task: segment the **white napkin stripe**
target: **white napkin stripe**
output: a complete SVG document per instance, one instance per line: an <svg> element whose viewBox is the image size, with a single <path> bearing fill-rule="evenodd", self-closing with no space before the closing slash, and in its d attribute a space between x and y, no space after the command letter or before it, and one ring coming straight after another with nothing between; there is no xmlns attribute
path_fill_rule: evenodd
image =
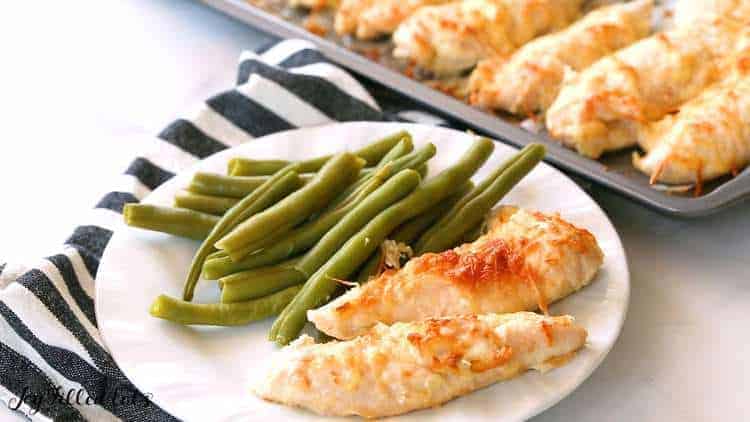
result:
<svg viewBox="0 0 750 422"><path fill-rule="evenodd" d="M253 136L238 127L228 120L223 116L204 104L188 119L200 130L209 136L223 143L229 147L235 146L253 139Z"/></svg>
<svg viewBox="0 0 750 422"><path fill-rule="evenodd" d="M274 65L278 65L294 54L305 49L316 49L315 45L309 41L300 39L292 39L288 40L285 40L279 43L260 55L260 58L266 63Z"/></svg>
<svg viewBox="0 0 750 422"><path fill-rule="evenodd" d="M95 298L95 286L94 281L77 249L69 246L64 247L64 253L70 260L72 264L80 285L81 287L88 296L93 299Z"/></svg>
<svg viewBox="0 0 750 422"><path fill-rule="evenodd" d="M332 122L332 120L316 108L274 82L253 73L247 83L237 86L236 90L276 114L283 117L286 121L297 127L314 126Z"/></svg>
<svg viewBox="0 0 750 422"><path fill-rule="evenodd" d="M291 73L310 75L326 79L340 89L355 98L365 103L379 112L380 108L373 98L356 79L353 78L349 73L338 67L328 63L321 62L308 65L286 69Z"/></svg>

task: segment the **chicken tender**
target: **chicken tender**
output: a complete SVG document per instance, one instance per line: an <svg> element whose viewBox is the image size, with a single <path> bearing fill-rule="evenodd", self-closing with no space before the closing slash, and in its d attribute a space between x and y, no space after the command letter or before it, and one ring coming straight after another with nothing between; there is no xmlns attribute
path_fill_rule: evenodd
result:
<svg viewBox="0 0 750 422"><path fill-rule="evenodd" d="M634 166L650 176L652 183L659 182L673 184L697 183L699 194L701 183L730 173L735 174L750 162L750 53L739 59L732 74L706 90L698 97L684 105L677 114L668 116L662 120L643 128L639 142L649 151L644 157L634 154Z"/></svg>
<svg viewBox="0 0 750 422"><path fill-rule="evenodd" d="M268 375L256 389L258 395L267 400L306 408L323 415L358 415L370 418L389 416L435 406L493 383L514 377L530 368L544 371L564 364L585 344L587 332L569 316L548 317L526 312L497 315L462 316L396 324L390 327L380 324L364 336L348 341L314 344L311 337L305 336L281 350Z"/></svg>
<svg viewBox="0 0 750 422"><path fill-rule="evenodd" d="M547 112L546 123L550 135L588 157L597 158L605 152L635 145L640 125L659 120L669 113L676 111L682 103L695 97L708 86L722 78L719 64L722 58L731 55L744 25L730 19L714 16L693 24L651 36L600 60L581 72L567 75L556 99Z"/></svg>
<svg viewBox="0 0 750 422"><path fill-rule="evenodd" d="M321 331L335 338L348 339L364 333L379 322L390 324L401 321L413 321L426 318L470 314L515 312L540 308L546 311L546 304L563 298L590 283L602 264L603 255L593 235L564 221L558 216L526 211L511 207L503 207L491 221L488 233L474 242L438 254L428 253L412 259L402 269L387 271L360 287L355 287L323 307L308 312L308 319Z"/></svg>
<svg viewBox="0 0 750 422"><path fill-rule="evenodd" d="M439 76L455 74L473 67L479 60L490 57L507 55L535 37L566 27L579 16L582 0L464 0L459 2L421 8L399 26L393 37L395 57L407 59Z"/></svg>
<svg viewBox="0 0 750 422"><path fill-rule="evenodd" d="M470 102L483 108L504 110L514 114L527 115L545 111L557 97L566 69L582 70L601 58L633 43L649 34L653 0L638 0L633 2L608 6L593 11L567 29L541 37L525 45L508 58L498 57L481 61L471 75L469 86L471 93Z"/></svg>
<svg viewBox="0 0 750 422"><path fill-rule="evenodd" d="M677 25L688 25L702 18L707 13L711 13L719 15L723 15L745 22L750 21L750 1L746 0L681 0L677 2L674 12L674 20Z"/></svg>
<svg viewBox="0 0 750 422"><path fill-rule="evenodd" d="M402 22L420 8L424 6L446 3L454 0L342 0L335 17L334 28L339 35L346 35L353 34L360 39L370 39L378 36L392 33L398 26Z"/></svg>

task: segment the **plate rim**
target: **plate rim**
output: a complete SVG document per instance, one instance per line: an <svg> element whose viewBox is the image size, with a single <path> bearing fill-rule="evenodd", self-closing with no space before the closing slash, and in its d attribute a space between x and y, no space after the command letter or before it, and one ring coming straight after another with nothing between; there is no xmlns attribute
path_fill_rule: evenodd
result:
<svg viewBox="0 0 750 422"><path fill-rule="evenodd" d="M525 421L541 414L566 398L579 388L601 365L607 357L621 336L630 306L631 288L631 277L627 253L619 233L609 217L597 201L577 183L559 169L544 161L542 165L548 166L555 176L563 178L577 187L581 194L585 195L604 219L615 235L613 239L623 259L622 266L624 286L623 292L622 311L619 318L614 326L614 334L611 342L604 347L599 355L581 376L567 388L557 390L556 394L549 394L546 400L522 417ZM215 153L196 161L159 186L141 199L141 203L158 190L178 179L181 175L194 172L201 167L202 163L220 154L226 154L230 151L241 148L247 144L260 141L264 143L268 137L283 136L293 132L312 130L325 130L331 127L337 127L351 125L366 125L388 126L397 129L404 129L408 131L410 127L417 127L442 130L464 135L467 133L454 129L445 127L414 123L358 121L351 122L337 122L310 127L295 128L272 133L261 137L256 138ZM118 229L128 228L123 223L114 228L113 233L103 252L95 281L94 313L98 321L102 321L100 307L102 302L100 298L104 289L98 278L111 241ZM142 392L140 388L120 365L111 346L101 324L98 329L102 342L122 373L135 388ZM493 142L518 151L518 147L490 137ZM172 414L168 409L152 399L155 404L163 408L165 412ZM322 419L327 417L311 413L311 416ZM408 416L412 411L398 416Z"/></svg>

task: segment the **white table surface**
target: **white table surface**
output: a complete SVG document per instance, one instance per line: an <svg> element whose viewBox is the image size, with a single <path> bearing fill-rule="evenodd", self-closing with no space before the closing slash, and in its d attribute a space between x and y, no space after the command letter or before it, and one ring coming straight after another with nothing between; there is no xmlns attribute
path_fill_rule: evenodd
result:
<svg viewBox="0 0 750 422"><path fill-rule="evenodd" d="M127 167L132 138L152 135L173 118L191 109L192 105L233 83L238 52L266 42L269 38L192 0L134 0L126 1L47 2L43 7L35 2L16 2L6 9L0 31L3 63L0 75L0 113L2 120L0 163L1 216L0 221L0 261L20 262L53 252L109 186L109 177ZM573 394L535 420L540 421L592 421L747 420L750 414L750 330L748 323L750 312L750 202L702 220L675 220L657 214L594 187L592 193L611 218L625 242L632 276L631 305L623 333L603 365ZM0 421L11 415L7 409L1 409Z"/></svg>

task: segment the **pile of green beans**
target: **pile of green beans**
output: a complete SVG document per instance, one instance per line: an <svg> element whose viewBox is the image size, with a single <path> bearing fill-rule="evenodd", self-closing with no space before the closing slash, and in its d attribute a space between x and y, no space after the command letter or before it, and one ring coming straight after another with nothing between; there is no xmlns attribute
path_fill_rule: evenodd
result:
<svg viewBox="0 0 750 422"><path fill-rule="evenodd" d="M224 250L234 262L265 246L263 240L269 240L272 234L276 236L284 234L322 208L356 180L364 164L363 160L350 153L343 153L335 156L326 163L312 180L301 188L283 199L273 206L239 223L220 238L214 245L217 249Z"/></svg>
<svg viewBox="0 0 750 422"><path fill-rule="evenodd" d="M323 304L330 299L338 284L336 280L347 279L379 246L394 229L405 221L426 211L435 204L448 197L460 187L481 167L491 154L495 145L487 138L479 138L455 165L445 170L433 178L429 179L405 198L383 211L350 239L307 280L302 289L276 320L269 334L269 339L280 344L287 344L298 336L306 321L306 312ZM296 268L300 269L300 263Z"/></svg>
<svg viewBox="0 0 750 422"><path fill-rule="evenodd" d="M253 215L267 208L277 202L282 198L299 188L302 184L298 174L290 168L279 172L251 194L241 200L229 210L225 214L217 223L198 249L192 261L184 284L183 299L187 301L192 300L195 287L199 278L202 266L207 256L215 250L214 243L238 224Z"/></svg>
<svg viewBox="0 0 750 422"><path fill-rule="evenodd" d="M206 260L203 269L203 277L209 279L217 279L236 272L248 270L267 265L274 264L301 253L313 247L330 229L387 180L391 173L391 167L387 166L379 170L377 174L334 208L326 211L317 217L291 231L282 239L277 239L262 250L235 262L224 252L220 251Z"/></svg>
<svg viewBox="0 0 750 422"><path fill-rule="evenodd" d="M339 280L353 278L364 283L380 269L383 240L389 239L412 246L418 254L442 250L476 239L482 234L484 218L499 200L532 169L544 155L544 147L531 145L496 169L476 187L469 180L493 153L494 143L484 138L477 139L454 165L427 181L428 161L437 153L430 142L415 151L412 136L402 130L355 151L325 156L303 161L230 159L227 175L199 172L195 174L186 189L175 194L174 208L148 204L127 204L123 211L124 221L130 226L202 241L191 263L184 285L182 300L165 295L157 297L149 310L152 316L181 324L234 326L278 315L268 339L284 345L296 338L306 322L306 312L327 302L340 286ZM217 280L220 290L218 303L191 303L200 275L209 280Z"/></svg>

